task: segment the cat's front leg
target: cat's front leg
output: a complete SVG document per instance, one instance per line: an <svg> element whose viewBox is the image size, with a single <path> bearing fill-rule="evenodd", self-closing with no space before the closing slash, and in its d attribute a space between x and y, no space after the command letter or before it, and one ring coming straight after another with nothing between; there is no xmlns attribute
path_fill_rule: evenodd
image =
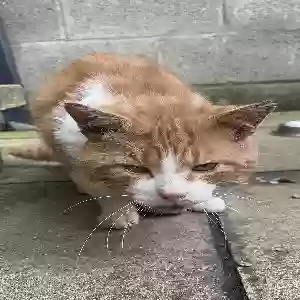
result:
<svg viewBox="0 0 300 300"><path fill-rule="evenodd" d="M70 175L73 181L76 185L78 190L89 195L97 200L101 207L101 214L98 218L98 224L103 228L107 228L122 229L127 228L139 223L139 215L137 210L127 197L123 197L119 195L116 195L115 191L110 188L106 185L101 182L93 183L85 178L89 178L83 175L79 172L72 172ZM104 195L110 195L108 196L102 196Z"/></svg>
<svg viewBox="0 0 300 300"><path fill-rule="evenodd" d="M122 229L130 227L139 223L139 215L136 208L129 202L112 197L108 198L102 199L98 201L101 207L101 214L98 218L99 225L101 222L101 227L104 228Z"/></svg>
<svg viewBox="0 0 300 300"><path fill-rule="evenodd" d="M213 197L209 199L210 200L200 202L192 206L191 210L195 212L205 212L203 211L209 212L213 212L217 213L222 212L226 209L226 205L223 199L222 199L218 197Z"/></svg>

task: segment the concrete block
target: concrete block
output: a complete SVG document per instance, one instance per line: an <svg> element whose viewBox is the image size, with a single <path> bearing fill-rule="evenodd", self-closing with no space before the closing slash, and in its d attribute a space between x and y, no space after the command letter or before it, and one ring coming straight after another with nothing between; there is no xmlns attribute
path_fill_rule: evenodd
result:
<svg viewBox="0 0 300 300"><path fill-rule="evenodd" d="M10 108L12 108L22 106L26 104L24 92L24 88L19 85L0 85L0 111Z"/></svg>
<svg viewBox="0 0 300 300"><path fill-rule="evenodd" d="M13 0L4 0L1 4L1 18L3 19L6 32L11 43L42 41L60 39L65 38L64 29L62 23L62 16L58 0L42 0L44 1L36 0L25 1Z"/></svg>
<svg viewBox="0 0 300 300"><path fill-rule="evenodd" d="M241 32L224 35L207 35L188 37L175 37L162 39L158 45L159 57L160 63L172 71L176 73L189 83L216 83L232 81L237 82L281 80L299 79L300 58L300 54L298 50L300 46L300 41L299 36L290 34L269 32L239 31Z"/></svg>
<svg viewBox="0 0 300 300"><path fill-rule="evenodd" d="M123 36L129 37L186 34L215 31L219 26L222 20L221 14L222 0L189 0L183 1L161 0L154 1L126 0L116 0L104 1L92 0L88 1L80 0L62 0L67 27L68 34L70 38L97 38Z"/></svg>
<svg viewBox="0 0 300 300"><path fill-rule="evenodd" d="M232 25L249 27L257 29L270 29L272 30L283 29L291 30L300 28L300 20L299 16L300 12L300 0L284 0L286 1L278 0L226 0L226 9L228 22L232 24Z"/></svg>
<svg viewBox="0 0 300 300"><path fill-rule="evenodd" d="M28 43L13 47L13 51L18 69L20 75L26 91L30 92L36 89L44 79L45 75L52 71L65 65L71 61L84 55L96 51L114 53L133 55L140 55L156 61L156 39L150 39L136 40L117 40L109 41L97 40L93 41L47 42L27 44Z"/></svg>

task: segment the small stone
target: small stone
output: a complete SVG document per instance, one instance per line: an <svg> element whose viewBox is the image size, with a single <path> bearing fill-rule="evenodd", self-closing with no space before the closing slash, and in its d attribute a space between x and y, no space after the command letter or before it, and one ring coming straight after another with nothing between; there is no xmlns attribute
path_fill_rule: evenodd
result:
<svg viewBox="0 0 300 300"><path fill-rule="evenodd" d="M296 181L288 178L284 177L273 178L272 180L267 180L261 177L256 177L256 180L260 182L261 183L277 184L282 183L296 183Z"/></svg>
<svg viewBox="0 0 300 300"><path fill-rule="evenodd" d="M292 194L292 199L300 199L300 195L298 194L294 194L293 196Z"/></svg>
<svg viewBox="0 0 300 300"><path fill-rule="evenodd" d="M247 268L252 266L252 264L241 259L238 263L237 263L239 267L243 267Z"/></svg>
<svg viewBox="0 0 300 300"><path fill-rule="evenodd" d="M272 249L274 252L283 253L288 253L289 252L288 249L285 248L280 246L276 246L272 247Z"/></svg>

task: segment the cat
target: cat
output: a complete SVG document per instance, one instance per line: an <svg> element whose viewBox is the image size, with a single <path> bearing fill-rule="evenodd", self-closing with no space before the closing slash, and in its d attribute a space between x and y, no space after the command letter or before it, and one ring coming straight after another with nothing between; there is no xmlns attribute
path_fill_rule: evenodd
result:
<svg viewBox="0 0 300 300"><path fill-rule="evenodd" d="M112 196L99 202L104 216L111 216L102 224L119 230L139 223L139 215L137 209L122 193L128 193L134 203L152 208L161 207L180 207L196 211L223 212L226 208L224 201L212 194L219 182L247 180L249 171L255 166L257 159L257 147L254 134L258 126L275 108L276 104L270 101L241 106L222 106L214 105L203 96L194 92L183 82L171 73L143 58L103 53L91 53L74 61L62 69L49 76L30 105L31 114L40 136L39 144L34 146L9 149L11 155L37 160L51 160L61 162L78 188L93 197L108 195Z"/></svg>

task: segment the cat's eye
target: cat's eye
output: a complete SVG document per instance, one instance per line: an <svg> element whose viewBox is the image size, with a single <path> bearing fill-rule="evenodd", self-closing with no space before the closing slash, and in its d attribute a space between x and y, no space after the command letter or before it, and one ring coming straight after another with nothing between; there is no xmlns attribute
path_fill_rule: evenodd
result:
<svg viewBox="0 0 300 300"><path fill-rule="evenodd" d="M137 174L146 174L146 173L151 175L151 173L150 169L144 166L140 165L123 165L124 169L129 172Z"/></svg>
<svg viewBox="0 0 300 300"><path fill-rule="evenodd" d="M216 162L207 162L209 163L201 164L197 165L192 168L192 171L198 172L202 172L213 171L218 165L218 163Z"/></svg>
<svg viewBox="0 0 300 300"><path fill-rule="evenodd" d="M81 124L80 129L83 134L88 133L94 134L98 134L102 135L106 133L112 132L116 132L118 130L116 129L109 129L101 127L91 124L85 124L87 125L82 125Z"/></svg>

